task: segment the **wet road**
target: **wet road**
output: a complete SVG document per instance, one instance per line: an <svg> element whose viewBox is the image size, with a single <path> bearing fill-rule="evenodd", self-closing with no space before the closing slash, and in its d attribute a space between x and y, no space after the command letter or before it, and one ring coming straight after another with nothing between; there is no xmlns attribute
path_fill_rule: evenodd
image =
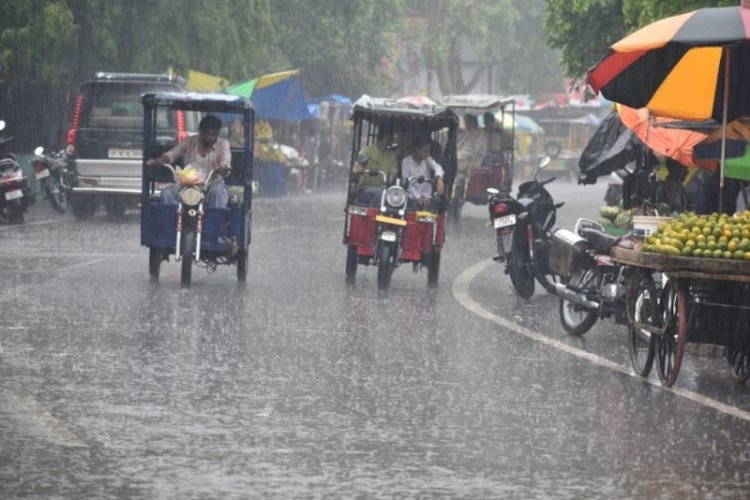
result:
<svg viewBox="0 0 750 500"><path fill-rule="evenodd" d="M674 392L630 376L624 329L606 321L581 338L569 338L558 323L556 299L538 292L530 301L516 301L500 266L491 263L494 235L484 227L486 207L467 206L461 234L449 233L437 290L426 288L426 275L402 266L394 274L389 294L377 294L375 269L361 268L354 286L344 284L343 195L330 194L257 201L247 286L237 285L233 268L219 268L214 275L195 269L191 290L180 290L178 264L163 265L159 284L148 282L146 249L139 247L138 213L130 211L120 223L101 215L88 224L53 215L46 206L36 205L23 227L0 226L0 480L0 498L565 498L747 498L750 493L750 390L731 384L723 358L688 355ZM585 187L554 183L550 187L557 199L566 201L557 224L570 228L577 215L594 215L603 198L604 186Z"/></svg>

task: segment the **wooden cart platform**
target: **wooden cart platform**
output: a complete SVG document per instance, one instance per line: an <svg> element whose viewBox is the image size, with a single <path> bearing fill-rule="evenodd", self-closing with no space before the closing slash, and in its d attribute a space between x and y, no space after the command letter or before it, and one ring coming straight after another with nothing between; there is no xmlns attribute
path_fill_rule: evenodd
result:
<svg viewBox="0 0 750 500"><path fill-rule="evenodd" d="M629 304L648 302L650 308L637 317L629 312L631 337L640 342L651 342L649 360L655 355L660 378L664 386L672 386L679 373L686 343L712 343L726 346L729 368L735 382L744 384L750 377L750 261L729 259L698 258L647 253L636 250L614 247L611 253L612 260L622 265L639 269L640 280L638 286L630 286L627 291ZM651 369L648 363L643 376ZM659 273L667 279L658 279Z"/></svg>

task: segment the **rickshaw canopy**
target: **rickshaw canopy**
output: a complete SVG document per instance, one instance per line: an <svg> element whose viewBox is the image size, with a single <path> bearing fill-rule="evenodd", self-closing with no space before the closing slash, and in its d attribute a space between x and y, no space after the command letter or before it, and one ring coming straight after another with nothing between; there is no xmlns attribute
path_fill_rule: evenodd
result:
<svg viewBox="0 0 750 500"><path fill-rule="evenodd" d="M146 93L141 96L142 103L146 106L165 106L177 109L196 111L238 113L248 110L254 110L253 105L248 99L234 95L218 93L178 92L161 92L157 93Z"/></svg>
<svg viewBox="0 0 750 500"><path fill-rule="evenodd" d="M515 104L515 100L511 98L504 98L494 95L470 94L466 95L452 95L444 96L439 100L443 106L454 108L479 109L483 109L487 110L495 108L503 108Z"/></svg>
<svg viewBox="0 0 750 500"><path fill-rule="evenodd" d="M375 123L397 120L412 120L422 122L421 125L432 131L448 126L458 124L458 117L452 109L438 105L417 105L386 98L374 98L366 95L359 98L352 106L351 120L356 121L361 119Z"/></svg>

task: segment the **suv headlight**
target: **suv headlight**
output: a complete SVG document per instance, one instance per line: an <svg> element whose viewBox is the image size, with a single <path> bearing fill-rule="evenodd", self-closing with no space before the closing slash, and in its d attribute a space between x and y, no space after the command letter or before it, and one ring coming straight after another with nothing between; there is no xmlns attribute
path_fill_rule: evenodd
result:
<svg viewBox="0 0 750 500"><path fill-rule="evenodd" d="M387 204L395 208L399 208L403 206L405 202L406 198L406 191L400 186L390 186L386 191L385 199Z"/></svg>
<svg viewBox="0 0 750 500"><path fill-rule="evenodd" d="M202 190L197 187L193 186L185 187L180 191L180 198L183 204L190 206L194 206L199 204L202 200L203 196Z"/></svg>

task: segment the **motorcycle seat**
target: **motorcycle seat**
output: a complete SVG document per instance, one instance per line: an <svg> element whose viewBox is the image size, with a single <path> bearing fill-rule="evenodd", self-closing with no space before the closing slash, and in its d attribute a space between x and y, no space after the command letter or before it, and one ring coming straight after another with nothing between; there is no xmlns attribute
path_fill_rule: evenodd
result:
<svg viewBox="0 0 750 500"><path fill-rule="evenodd" d="M619 237L613 236L593 228L587 228L580 228L580 235L589 242L594 249L595 250L600 252L609 253L611 249L620 239Z"/></svg>

